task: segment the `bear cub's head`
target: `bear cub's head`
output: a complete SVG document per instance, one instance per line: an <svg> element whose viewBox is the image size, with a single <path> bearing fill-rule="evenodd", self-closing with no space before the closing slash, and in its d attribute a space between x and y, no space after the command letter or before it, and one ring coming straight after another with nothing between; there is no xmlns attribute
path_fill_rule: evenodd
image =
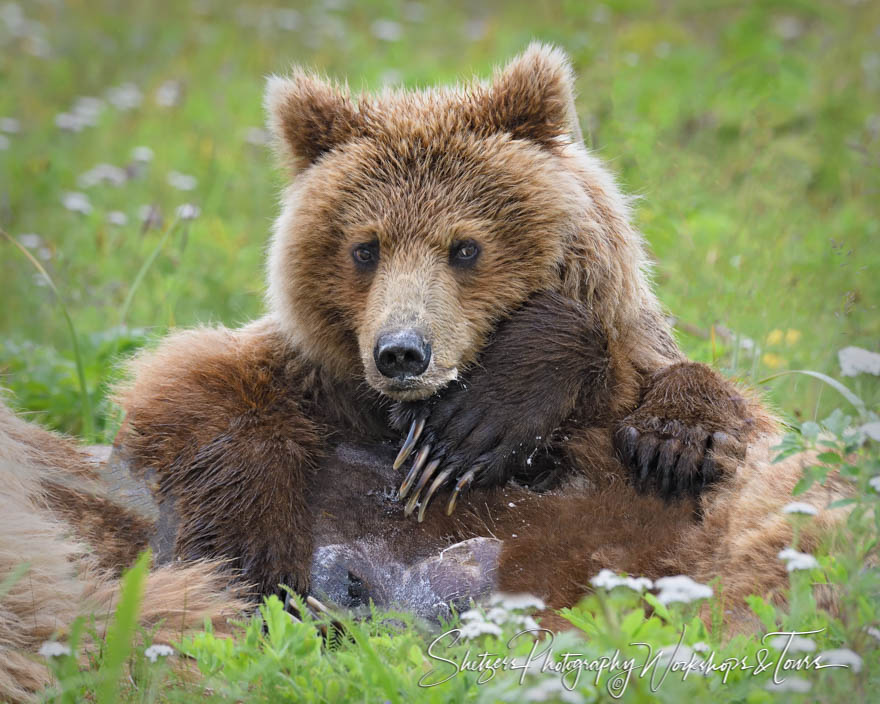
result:
<svg viewBox="0 0 880 704"><path fill-rule="evenodd" d="M474 82L458 88L388 91L354 100L346 89L298 69L288 78L270 78L265 96L269 125L293 180L284 192L269 256L269 297L271 309L294 345L314 362L353 382L365 380L376 390L396 400L416 400L432 395L475 361L494 325L536 291L558 286L565 270L564 255L585 215L584 190L569 165L573 150L582 150L573 109L571 69L563 53L534 44L486 84Z"/></svg>

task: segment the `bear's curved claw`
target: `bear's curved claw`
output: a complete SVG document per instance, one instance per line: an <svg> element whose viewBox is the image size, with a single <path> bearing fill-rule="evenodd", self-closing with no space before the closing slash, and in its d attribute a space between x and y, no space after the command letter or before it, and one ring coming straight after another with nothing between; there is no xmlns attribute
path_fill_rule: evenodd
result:
<svg viewBox="0 0 880 704"><path fill-rule="evenodd" d="M425 427L427 419L428 418L424 417L413 421L405 441L393 463L393 469L396 470L403 464L410 455L412 451L415 447Z"/></svg>
<svg viewBox="0 0 880 704"><path fill-rule="evenodd" d="M417 454L413 465L399 489L399 499L405 499L418 475L428 458L431 448L431 444L427 443L420 448Z"/></svg>

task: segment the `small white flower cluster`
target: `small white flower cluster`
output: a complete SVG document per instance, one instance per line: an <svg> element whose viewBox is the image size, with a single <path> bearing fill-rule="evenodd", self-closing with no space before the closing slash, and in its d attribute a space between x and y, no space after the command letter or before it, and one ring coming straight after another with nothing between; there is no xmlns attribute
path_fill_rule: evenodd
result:
<svg viewBox="0 0 880 704"><path fill-rule="evenodd" d="M174 107L180 102L182 95L182 86L180 82L175 80L166 80L157 89L155 95L155 100L158 105L162 107Z"/></svg>
<svg viewBox="0 0 880 704"><path fill-rule="evenodd" d="M809 554L800 552L792 548L785 548L778 553L778 558L786 562L786 568L789 573L797 570L807 570L819 567L819 563L814 556Z"/></svg>
<svg viewBox="0 0 880 704"><path fill-rule="evenodd" d="M167 176L167 182L173 187L179 190L188 191L195 189L197 185L197 179L193 176L176 171L170 171Z"/></svg>
<svg viewBox="0 0 880 704"><path fill-rule="evenodd" d="M688 603L713 596L713 589L707 585L699 583L684 574L676 576L663 577L656 580L654 585L659 591L657 598L664 605L677 602L682 603Z"/></svg>
<svg viewBox="0 0 880 704"><path fill-rule="evenodd" d="M68 210L82 214L87 215L91 213L93 208L88 198L85 194L78 192L68 192L63 195L62 202L64 207Z"/></svg>
<svg viewBox="0 0 880 704"><path fill-rule="evenodd" d="M153 150L147 146L137 146L132 151L131 157L135 162L143 164L151 162L154 156Z"/></svg>
<svg viewBox="0 0 880 704"><path fill-rule="evenodd" d="M81 188L89 188L101 184L108 184L116 186L121 186L127 182L127 175L125 169L106 163L101 163L80 175L77 182Z"/></svg>
<svg viewBox="0 0 880 704"><path fill-rule="evenodd" d="M72 654L71 648L68 645L54 641L48 641L43 643L38 652L39 655L47 659L57 657L68 656Z"/></svg>
<svg viewBox="0 0 880 704"><path fill-rule="evenodd" d="M167 645L161 644L155 644L146 648L144 652L145 657L153 663L157 662L158 658L171 656L175 654L175 652L173 648Z"/></svg>
<svg viewBox="0 0 880 704"><path fill-rule="evenodd" d="M20 122L16 119L8 117L0 117L0 133L13 134L19 133L21 129ZM10 145L10 139L3 134L0 134L0 150L8 149Z"/></svg>
<svg viewBox="0 0 880 704"><path fill-rule="evenodd" d="M87 127L95 127L104 107L104 103L101 99L89 96L83 96L76 100L70 111L59 113L55 118L55 124L60 129L78 133Z"/></svg>
<svg viewBox="0 0 880 704"><path fill-rule="evenodd" d="M125 226L128 222L128 216L124 212L115 210L107 213L107 221L111 224L117 226Z"/></svg>
<svg viewBox="0 0 880 704"><path fill-rule="evenodd" d="M492 596L489 601L490 609L485 612L479 609L473 609L463 612L460 617L463 623L460 629L462 638L470 640L485 634L498 636L502 635L501 626L507 624L515 626L519 630L535 630L541 628L529 613L534 610L540 610L545 608L544 602L538 598L528 594L507 594L499 593Z"/></svg>
<svg viewBox="0 0 880 704"><path fill-rule="evenodd" d="M178 207L176 211L177 217L181 220L187 221L196 219L202 213L199 207L193 204L185 203Z"/></svg>
<svg viewBox="0 0 880 704"><path fill-rule="evenodd" d="M711 587L697 582L685 575L662 577L653 582L649 579L644 577L619 576L610 569L604 569L589 581L595 588L610 591L619 587L624 587L639 593L654 589L658 590L657 598L664 605L677 602L682 603L689 603L700 599L709 598L714 594Z"/></svg>
<svg viewBox="0 0 880 704"><path fill-rule="evenodd" d="M865 373L875 375L880 375L880 354L869 351L858 347L850 346L839 350L838 357L841 369L842 376L856 376L861 373Z"/></svg>
<svg viewBox="0 0 880 704"><path fill-rule="evenodd" d="M783 513L787 514L818 515L818 509L813 505L803 502L792 502L783 507Z"/></svg>
<svg viewBox="0 0 880 704"><path fill-rule="evenodd" d="M810 691L812 685L809 681L801 677L791 676L782 680L777 683L772 680L765 685L765 689L774 692L782 692L805 693Z"/></svg>
<svg viewBox="0 0 880 704"><path fill-rule="evenodd" d="M653 583L649 578L641 577L619 576L609 569L602 569L599 574L589 580L594 587L603 589L610 591L618 587L625 587L637 592L641 592L645 590L649 590L653 588Z"/></svg>
<svg viewBox="0 0 880 704"><path fill-rule="evenodd" d="M788 652L814 652L817 646L812 639L798 635L780 635L773 638L769 641L770 646L778 650L783 650L787 648Z"/></svg>
<svg viewBox="0 0 880 704"><path fill-rule="evenodd" d="M250 144L256 146L263 146L268 145L271 141L271 135L267 130L257 127L250 127L245 130L244 137L245 141Z"/></svg>
<svg viewBox="0 0 880 704"><path fill-rule="evenodd" d="M106 94L107 100L117 109L121 111L128 111L138 107L142 103L143 97L139 88L134 84L129 81L118 86L113 87L108 90Z"/></svg>
<svg viewBox="0 0 880 704"><path fill-rule="evenodd" d="M839 648L820 652L818 656L825 664L846 666L857 673L861 671L863 666L863 660L858 654L851 650L846 648Z"/></svg>
<svg viewBox="0 0 880 704"><path fill-rule="evenodd" d="M535 686L530 688L523 693L523 701L531 702L558 701L564 702L567 704L580 704L586 700L583 694L576 689L569 690L561 678L553 677L545 677Z"/></svg>

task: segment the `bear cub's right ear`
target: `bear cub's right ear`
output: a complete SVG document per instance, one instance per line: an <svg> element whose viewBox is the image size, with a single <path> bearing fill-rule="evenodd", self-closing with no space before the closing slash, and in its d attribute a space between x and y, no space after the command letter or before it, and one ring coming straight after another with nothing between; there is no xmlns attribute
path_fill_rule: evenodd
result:
<svg viewBox="0 0 880 704"><path fill-rule="evenodd" d="M351 102L349 92L297 67L288 78L272 76L267 81L264 103L267 114L267 125L274 137L282 157L295 172L307 167L336 146L349 140L363 129L363 118Z"/></svg>

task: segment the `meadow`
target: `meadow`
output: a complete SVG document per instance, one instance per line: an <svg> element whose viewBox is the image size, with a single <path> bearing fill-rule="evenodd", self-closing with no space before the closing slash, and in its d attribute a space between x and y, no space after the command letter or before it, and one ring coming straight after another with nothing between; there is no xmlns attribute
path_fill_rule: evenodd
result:
<svg viewBox="0 0 880 704"><path fill-rule="evenodd" d="M121 2L114 0L0 0L0 230L0 380L14 409L89 443L112 441L121 418L107 398L125 357L175 327L204 323L242 324L263 311L263 253L283 180L267 145L261 104L264 77L300 62L347 81L355 90L394 85L417 87L488 73L536 37L568 50L578 74L578 108L586 141L611 167L634 201L634 216L652 251L658 291L685 352L761 389L790 425L785 448L818 445L826 462L807 481L821 481L830 466L845 472L858 488L845 539L827 547L813 568L792 572L791 608L783 611L756 598L753 608L766 625L825 628L815 639L818 648L859 652L859 671L813 673L811 690L784 694L807 701L860 700L879 685L880 583L876 565L880 460L876 438L880 388L875 374L842 375L839 350L853 346L880 352L880 2L798 0L740 3L719 0L575 2L419 2L332 0L275 5L203 0ZM418 623L399 631L400 618L350 626L354 642L323 649L311 624L289 624L269 602L235 643L222 643L208 634L174 647L197 657L209 688L199 695L220 700L526 701L543 696L571 701L599 701L609 694L584 678L576 691L532 691L500 676L484 686L470 673L435 688L418 688L431 633ZM581 647L598 656L639 638L665 647L687 623L687 644L706 643L728 655L760 650L758 639L729 639L696 621L694 604L655 607L647 618L645 597L623 587L591 597L569 615L591 638ZM112 701L120 692L99 683L113 680L131 701L186 700L194 686L145 656L143 633L126 676L99 652L84 675L60 658L58 696ZM627 702L711 697L719 701L770 701L766 679L738 674L727 684L698 676L653 692L642 683L628 689ZM845 586L842 616L811 611L809 585L817 580ZM512 634L510 621L478 638L489 647Z"/></svg>

